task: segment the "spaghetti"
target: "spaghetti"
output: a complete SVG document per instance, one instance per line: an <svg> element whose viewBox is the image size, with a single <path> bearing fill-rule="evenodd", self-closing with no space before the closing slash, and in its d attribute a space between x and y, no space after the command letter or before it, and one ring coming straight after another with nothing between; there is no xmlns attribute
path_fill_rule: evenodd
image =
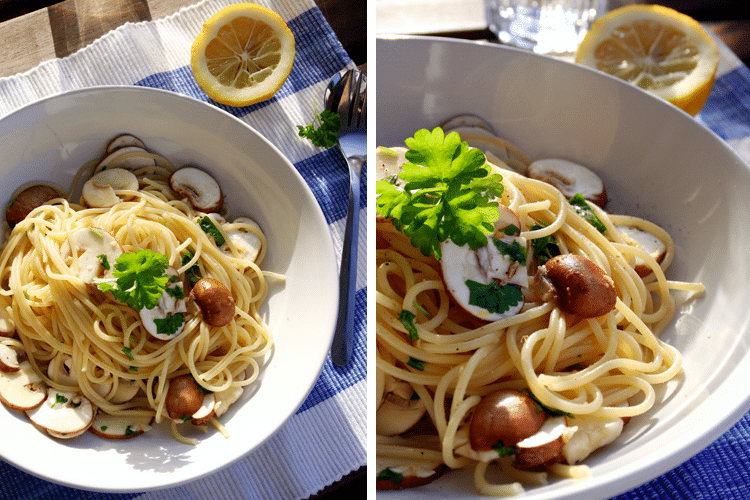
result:
<svg viewBox="0 0 750 500"><path fill-rule="evenodd" d="M425 484L437 478L444 470L473 467L475 487L485 495L511 495L523 492L525 485L546 484L549 473L559 477L588 477L590 470L579 463L596 448L615 440L628 418L647 412L657 401L654 386L672 379L681 372L680 352L658 338L676 312L672 291L703 292L702 284L669 281L664 274L674 257L674 245L669 234L652 223L636 217L609 214L592 203L589 207L604 227L597 229L553 185L520 174L492 155L491 171L502 175L503 196L497 201L518 217L521 241L528 241L528 286L523 288L524 302L517 313L486 322L467 312L448 289L445 263L423 253L391 222L380 217L376 226L376 390L378 405L377 469L379 489L397 489ZM585 318L563 312L553 300L544 300L537 290L534 270L545 261L533 251L546 237L564 255L571 254L589 259L607 275L617 291L613 309L601 316ZM478 416L486 397L502 398L527 394L546 415L546 422L555 422L557 435L546 438L541 430L524 442L494 444L481 450L475 448L473 420L499 421L500 416ZM659 260L623 234L623 227L647 233L663 243L665 251ZM525 467L520 462L524 444L540 454L552 449L553 437L561 446L548 460ZM388 151L386 176L394 175L393 160L397 153L404 163L403 147ZM400 427L393 423L397 417L408 422ZM474 422L480 430L489 426Z"/></svg>
<svg viewBox="0 0 750 500"><path fill-rule="evenodd" d="M139 430L148 430L150 421L172 420L172 431L176 439L193 445L196 441L179 433L177 423L191 420L192 413L170 418L170 381L187 374L199 391L205 424L209 421L228 437L226 430L216 420L241 394L242 388L256 381L265 355L273 346L273 338L259 311L268 293L268 275L259 268L267 247L264 233L248 218L226 223L224 215L203 213L172 189L169 179L175 169L166 159L148 152L134 150L106 167L139 164L132 172L138 180L138 189L114 191L122 200L110 207L89 207L83 198L76 204L61 196L37 207L8 233L0 257L0 304L15 326L16 338L3 339L3 343L18 350L20 358L26 358L32 370L51 391L82 394L98 411L96 416L128 422L145 422ZM183 305L179 312L166 316L182 320L178 330L158 336L148 330L143 312L125 305L98 285L107 278L82 279L83 255L73 238L81 230L115 240L119 253L132 255L144 248L164 256L171 274L176 276L168 287L184 287L183 297L172 299ZM187 295L195 280L188 284L188 276L217 281L227 289L233 302L229 321L220 327L207 323L207 312ZM252 234L259 245L257 257L246 259L232 234ZM82 168L81 179L90 171L91 165ZM95 266L117 265L98 261ZM207 219L214 232L205 230ZM163 293L158 309L168 297Z"/></svg>

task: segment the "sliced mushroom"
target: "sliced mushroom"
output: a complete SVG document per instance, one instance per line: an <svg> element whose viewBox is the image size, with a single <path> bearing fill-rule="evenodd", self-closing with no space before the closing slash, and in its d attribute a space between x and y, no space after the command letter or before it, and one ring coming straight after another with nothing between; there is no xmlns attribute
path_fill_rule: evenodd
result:
<svg viewBox="0 0 750 500"><path fill-rule="evenodd" d="M179 169L172 173L169 179L170 186L176 193L189 199L192 206L196 209L203 212L217 212L223 207L223 194L219 185L214 178L204 171L195 167L187 166Z"/></svg>
<svg viewBox="0 0 750 500"><path fill-rule="evenodd" d="M446 472L447 468L442 462L429 462L425 461L413 462L394 459L387 462L377 460L376 469L378 474L376 485L376 490L400 490L422 486L436 480Z"/></svg>
<svg viewBox="0 0 750 500"><path fill-rule="evenodd" d="M25 188L16 195L9 204L6 210L6 222L12 227L24 220L34 209L45 204L54 199L62 196L60 191L49 185L37 184Z"/></svg>
<svg viewBox="0 0 750 500"><path fill-rule="evenodd" d="M600 177L588 168L567 160L555 158L536 160L529 165L526 174L529 177L545 182L554 186L568 199L579 193L586 199L601 207L605 206L607 202L607 193L603 182Z"/></svg>
<svg viewBox="0 0 750 500"><path fill-rule="evenodd" d="M82 189L82 197L87 206L98 208L105 208L112 207L128 198L126 197L121 197L114 191L137 191L139 186L138 180L132 172L121 168L114 168L101 171L88 180L84 185Z"/></svg>
<svg viewBox="0 0 750 500"><path fill-rule="evenodd" d="M220 250L227 255L234 256L240 259L251 263L255 262L262 248L262 243L260 238L253 232L242 226L250 226L261 232L260 226L250 218L238 217L233 221L225 231L227 243L221 246Z"/></svg>
<svg viewBox="0 0 750 500"><path fill-rule="evenodd" d="M564 254L552 258L537 270L534 281L534 291L542 301L553 301L561 311L585 318L599 317L614 309L617 299L617 294L614 282L601 268L588 258L580 255L570 254Z"/></svg>
<svg viewBox="0 0 750 500"><path fill-rule="evenodd" d="M479 451L486 451L491 449L500 442L505 446L513 446L517 443L537 433L544 425L546 414L529 395L518 390L502 389L483 397L475 409L470 422L469 433L469 440L473 449Z"/></svg>
<svg viewBox="0 0 750 500"><path fill-rule="evenodd" d="M663 241L653 234L639 228L619 224L616 228L626 243L636 247L642 249L655 259L657 263L661 263L666 255L666 246ZM636 258L634 269L640 277L644 277L652 273L652 269L646 265L643 259Z"/></svg>
<svg viewBox="0 0 750 500"><path fill-rule="evenodd" d="M515 315L522 309L524 302L522 288L527 288L529 284L526 256L526 241L523 237L505 234L506 230L517 235L521 224L514 213L501 205L501 217L496 223L496 234L487 237L487 244L473 251L468 245L459 246L449 240L441 243L441 269L446 288L457 304L474 316L486 321L494 321ZM487 296L490 290L507 299L504 303L472 300L472 287L497 285L497 291L489 286ZM516 255L523 255L521 260L516 260Z"/></svg>
<svg viewBox="0 0 750 500"><path fill-rule="evenodd" d="M469 114L461 114L452 117L441 124L440 126L445 133L457 129L469 128L476 129L476 128L484 130L492 135L496 135L494 128L485 120L477 115Z"/></svg>
<svg viewBox="0 0 750 500"><path fill-rule="evenodd" d="M144 143L137 137L130 134L125 133L117 136L109 142L106 148L107 155L117 150L129 146L135 146L145 150L147 149Z"/></svg>
<svg viewBox="0 0 750 500"><path fill-rule="evenodd" d="M26 411L27 416L36 425L55 437L65 439L75 437L86 431L93 421L97 409L86 397L79 393L57 391L50 388L44 403L34 409Z"/></svg>
<svg viewBox="0 0 750 500"><path fill-rule="evenodd" d="M406 183L398 176L403 169L403 164L407 162L405 154L408 149L404 147L391 147L393 148L378 147L376 151L376 181L387 180L402 190Z"/></svg>
<svg viewBox="0 0 750 500"><path fill-rule="evenodd" d="M565 417L553 417L547 419L542 427L534 435L516 443L513 465L518 468L525 469L559 462L562 457L562 451L573 430L567 426Z"/></svg>
<svg viewBox="0 0 750 500"><path fill-rule="evenodd" d="M97 414L88 430L100 437L119 440L132 438L140 435L150 430L153 417L136 415L132 416L127 416L111 415L100 411Z"/></svg>
<svg viewBox="0 0 750 500"><path fill-rule="evenodd" d="M22 361L19 365L19 370L10 373L0 372L0 400L3 404L12 409L22 411L30 410L39 406L44 402L47 396L47 388L40 377L33 369L31 365L28 361Z"/></svg>
<svg viewBox="0 0 750 500"><path fill-rule="evenodd" d="M0 372L11 373L19 371L20 367L17 350L12 346L4 344L0 344Z"/></svg>
<svg viewBox="0 0 750 500"><path fill-rule="evenodd" d="M219 327L224 326L230 323L234 317L235 311L235 303L230 291L218 280L211 278L201 278L190 291L190 298L196 302L200 309L204 319L209 325Z"/></svg>
<svg viewBox="0 0 750 500"><path fill-rule="evenodd" d="M134 170L139 168L156 166L156 162L151 155L151 153L144 148L136 146L126 146L115 150L104 157L97 165L94 170L94 175L104 170L112 168L121 168L129 170Z"/></svg>
<svg viewBox="0 0 750 500"><path fill-rule="evenodd" d="M0 307L0 338L14 338L16 330L15 323L4 307Z"/></svg>
<svg viewBox="0 0 750 500"><path fill-rule="evenodd" d="M576 415L574 419L568 421L568 425L577 429L563 447L562 452L563 457L568 464L575 464L581 462L595 450L613 442L621 434L625 424L625 419L618 417L599 417L588 415Z"/></svg>
<svg viewBox="0 0 750 500"><path fill-rule="evenodd" d="M132 380L120 379L113 394L112 389L113 384L109 386L105 397L113 404L121 404L131 400L135 397L140 389L140 387L136 381Z"/></svg>
<svg viewBox="0 0 750 500"><path fill-rule="evenodd" d="M118 242L107 232L99 228L80 228L72 232L61 248L61 253L73 268L73 273L86 283L93 284L96 278L113 278L112 270L117 259L122 254L122 250ZM107 270L101 255L105 256L109 268Z"/></svg>
<svg viewBox="0 0 750 500"><path fill-rule="evenodd" d="M70 355L61 353L55 356L48 365L47 370L47 374L50 379L55 382L62 385L76 387L78 386L78 381L77 376L73 367L72 358Z"/></svg>
<svg viewBox="0 0 750 500"><path fill-rule="evenodd" d="M411 400L402 398L393 394L388 394L378 409L376 419L378 435L388 436L392 436L404 433L414 426L424 415L426 411L424 403L420 400Z"/></svg>
<svg viewBox="0 0 750 500"><path fill-rule="evenodd" d="M138 312L143 325L150 335L159 340L169 340L174 338L182 332L184 328L184 322L173 332L166 332L160 331L155 320L164 320L178 313L186 313L187 309L184 297L184 290L176 297L167 290L175 290L184 288L180 281L173 281L167 285L167 289L163 291L158 301L158 305L151 309L143 308ZM177 277L177 272L172 268L168 268L166 274L171 277Z"/></svg>
<svg viewBox="0 0 750 500"><path fill-rule="evenodd" d="M165 405L169 418L178 422L182 422L190 419L192 415L199 411L203 403L203 392L190 374L175 377L170 381L165 401Z"/></svg>
<svg viewBox="0 0 750 500"><path fill-rule="evenodd" d="M195 425L206 425L216 414L216 406L217 404L215 395L211 393L204 394L204 395L202 404L198 411L192 414L191 419L191 423Z"/></svg>

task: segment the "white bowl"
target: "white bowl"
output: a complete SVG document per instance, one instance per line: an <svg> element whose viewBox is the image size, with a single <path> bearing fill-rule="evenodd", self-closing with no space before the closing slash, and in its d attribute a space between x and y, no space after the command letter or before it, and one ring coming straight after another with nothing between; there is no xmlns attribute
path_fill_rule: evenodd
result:
<svg viewBox="0 0 750 500"><path fill-rule="evenodd" d="M17 187L29 181L48 180L67 188L78 167L102 154L105 144L118 133L129 132L141 138L150 149L178 165L190 163L207 169L219 182L234 216L252 216L267 233L269 248L262 268L286 275L286 284L274 285L262 311L274 334L275 345L256 384L247 388L242 398L221 419L231 435L228 440L212 429L194 448L173 440L165 423L140 437L124 441L105 440L90 433L68 441L55 440L35 429L23 414L0 406L0 426L3 430L2 459L19 468L50 481L82 489L117 492L140 491L182 483L216 471L262 444L301 406L321 372L332 338L338 301L337 268L330 232L316 199L292 164L267 140L240 120L213 106L173 93L141 87L102 87L71 92L44 99L20 109L0 120L0 199L4 205Z"/></svg>
<svg viewBox="0 0 750 500"><path fill-rule="evenodd" d="M548 486L527 489L524 499L602 499L629 490L679 465L719 437L750 408L750 308L746 307L750 290L750 267L747 256L747 229L750 225L750 168L719 137L676 108L624 82L577 65L498 45L425 37L385 37L377 41L377 145L398 146L420 128L432 128L455 114L470 113L484 117L504 136L536 158L555 156L571 159L595 169L604 179L613 211L645 217L667 229L676 240L677 256L669 274L672 279L703 282L708 290L703 297L681 309L662 338L684 354L684 374L662 391L667 398L645 415L631 420L620 439L588 459L594 477L585 481L553 480ZM468 498L477 496L470 478L451 473L422 488L389 494L383 498Z"/></svg>

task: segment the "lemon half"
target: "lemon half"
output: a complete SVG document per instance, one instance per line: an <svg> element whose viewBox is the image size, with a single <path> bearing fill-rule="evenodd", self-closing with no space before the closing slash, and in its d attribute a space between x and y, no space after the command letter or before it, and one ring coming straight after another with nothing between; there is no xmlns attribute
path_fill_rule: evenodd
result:
<svg viewBox="0 0 750 500"><path fill-rule="evenodd" d="M291 72L295 55L295 38L288 26L276 12L257 4L243 3L228 6L222 9L205 22L201 31L194 41L191 50L191 68L197 83L212 100L231 106L245 106L269 99L280 89Z"/></svg>
<svg viewBox="0 0 750 500"><path fill-rule="evenodd" d="M633 4L613 10L594 22L591 28L582 41L576 53L576 62L602 71L618 77L659 96L692 115L696 115L703 107L714 83L719 57L716 43L697 21L670 8L657 5Z"/></svg>

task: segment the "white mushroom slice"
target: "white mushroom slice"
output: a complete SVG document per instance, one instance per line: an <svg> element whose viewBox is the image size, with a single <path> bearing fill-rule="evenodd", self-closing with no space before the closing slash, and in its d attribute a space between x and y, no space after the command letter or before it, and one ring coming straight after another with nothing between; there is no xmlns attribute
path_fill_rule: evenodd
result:
<svg viewBox="0 0 750 500"><path fill-rule="evenodd" d="M378 147L376 150L376 181L384 180L388 180L401 190L405 186L406 182L399 178L398 175L403 169L403 165L407 162L405 154L408 149L404 147L394 147L390 148Z"/></svg>
<svg viewBox="0 0 750 500"><path fill-rule="evenodd" d="M21 411L29 410L40 406L47 396L47 388L40 377L33 369L31 365L28 361L24 361L19 364L19 370L11 373L0 373L0 401L9 408Z"/></svg>
<svg viewBox="0 0 750 500"><path fill-rule="evenodd" d="M184 328L184 321L174 332L164 333L160 332L155 320L163 320L177 313L183 313L187 312L186 302L184 298L180 299L174 297L164 290L161 295L158 301L158 305L152 309L142 308L139 313L144 328L155 338L161 340L169 340L174 338L182 332ZM182 283L178 280L168 284L167 289L174 290L182 287ZM168 268L166 274L171 277L176 277L178 273L172 268ZM182 297L185 295L183 290Z"/></svg>
<svg viewBox="0 0 750 500"><path fill-rule="evenodd" d="M89 207L102 208L112 207L118 203L122 202L127 197L120 197L115 191L127 190L128 191L137 191L139 186L138 180L132 172L121 168L105 169L95 175L86 182L82 189L82 197L84 201Z"/></svg>
<svg viewBox="0 0 750 500"><path fill-rule="evenodd" d="M117 388L113 394L109 391L106 396L109 401L114 404L120 404L132 400L137 394L140 389L140 387L136 381L120 379L117 384Z"/></svg>
<svg viewBox="0 0 750 500"><path fill-rule="evenodd" d="M73 231L61 247L61 253L72 268L74 274L86 283L94 283L96 278L108 279L113 277L112 272L116 260L122 253L120 245L108 232L98 228L82 228ZM101 255L105 256L110 269L105 269Z"/></svg>
<svg viewBox="0 0 750 500"><path fill-rule="evenodd" d="M630 226L618 225L616 228L626 243L643 250L656 260L657 263L661 263L665 256L667 248L664 242L653 234L642 229ZM634 269L639 276L644 277L652 272L651 268L647 266L644 260L636 257Z"/></svg>
<svg viewBox="0 0 750 500"><path fill-rule="evenodd" d="M16 331L15 322L14 322L5 308L0 307L0 338L4 337L9 338L14 337Z"/></svg>
<svg viewBox="0 0 750 500"><path fill-rule="evenodd" d="M72 364L72 357L67 354L59 354L50 361L47 370L47 374L50 379L55 382L62 385L76 387L78 386L78 379Z"/></svg>
<svg viewBox="0 0 750 500"><path fill-rule="evenodd" d="M97 165L94 170L94 175L103 170L114 168L122 168L132 170L144 167L154 167L156 163L150 152L143 148L136 146L127 146L115 150L104 157Z"/></svg>
<svg viewBox="0 0 750 500"><path fill-rule="evenodd" d="M379 407L376 413L376 426L378 435L387 436L393 436L404 433L414 426L425 414L426 408L423 401L420 398L415 400L403 398L392 393L388 393Z"/></svg>
<svg viewBox="0 0 750 500"><path fill-rule="evenodd" d="M205 425L216 415L216 399L214 393L210 393L204 395L200 409L191 416L191 423L195 425Z"/></svg>
<svg viewBox="0 0 750 500"><path fill-rule="evenodd" d="M623 419L619 417L599 417L588 415L576 415L575 419L569 421L569 425L575 426L576 431L570 438L563 448L562 453L565 460L568 464L575 464L580 462L590 455L593 451L613 442L622 432L624 425Z"/></svg>
<svg viewBox="0 0 750 500"><path fill-rule="evenodd" d="M443 122L440 126L445 133L457 129L469 128L476 129L476 128L481 129L493 135L496 135L494 128L486 121L477 115L467 114L462 114L453 117Z"/></svg>
<svg viewBox="0 0 750 500"><path fill-rule="evenodd" d="M55 437L62 438L70 438L79 435L90 426L97 410L90 401L80 393L62 392L49 388L45 402L34 409L26 411L27 416L36 425L42 428Z"/></svg>
<svg viewBox="0 0 750 500"><path fill-rule="evenodd" d="M519 468L529 468L559 461L564 446L571 436L576 431L567 426L565 417L553 417L547 419L542 427L536 434L521 441L516 444L513 465Z"/></svg>
<svg viewBox="0 0 750 500"><path fill-rule="evenodd" d="M20 367L17 350L10 345L0 344L0 372L11 373L19 371Z"/></svg>
<svg viewBox="0 0 750 500"><path fill-rule="evenodd" d="M219 185L214 178L204 171L195 167L187 166L179 169L170 175L169 182L170 186L176 193L189 199L192 206L198 210L205 212L216 212L220 210L223 205L223 194Z"/></svg>
<svg viewBox="0 0 750 500"><path fill-rule="evenodd" d="M131 146L135 146L141 148L145 150L147 149L144 143L138 138L130 134L122 134L117 136L108 143L106 150L107 154L109 154L115 151L124 147Z"/></svg>
<svg viewBox="0 0 750 500"><path fill-rule="evenodd" d="M554 186L568 199L580 193L586 199L601 207L605 206L607 202L607 193L603 182L599 176L588 168L567 160L555 158L536 160L529 165L526 174L529 177L545 182Z"/></svg>
<svg viewBox="0 0 750 500"><path fill-rule="evenodd" d="M448 469L443 463L434 461L389 458L387 461L379 459L376 462L376 470L379 477L386 468L395 475L400 475L400 481L397 482L391 479L379 479L376 484L376 490L400 490L422 486L431 482L439 478Z"/></svg>
<svg viewBox="0 0 750 500"><path fill-rule="evenodd" d="M447 289L456 302L465 310L478 318L488 321L494 321L515 315L521 310L524 302L520 288L517 293L509 289L499 291L500 296L507 293L516 299L506 301L496 310L490 310L475 303L470 303L471 291L468 281L485 286L497 283L501 288L509 285L524 288L529 286L528 274L525 258L523 262L515 261L509 253L503 253L500 248L505 246L512 249L522 249L525 255L526 247L526 239L519 236L507 236L497 237L489 236L487 244L474 251L468 246L459 246L448 240L440 244L442 253L441 266L444 281ZM494 240L498 240L497 245Z"/></svg>
<svg viewBox="0 0 750 500"><path fill-rule="evenodd" d="M242 217L237 217L232 223L225 226L224 230L227 242L219 248L225 254L239 258L240 260L252 263L257 259L262 247L261 239L253 232L242 226L237 227L237 225L246 225L256 229L258 232L262 232L261 228L256 222L251 219Z"/></svg>
<svg viewBox="0 0 750 500"><path fill-rule="evenodd" d="M100 411L95 417L89 429L92 433L100 437L111 439L130 439L140 435L150 430L153 417L147 416L127 416L111 415Z"/></svg>

